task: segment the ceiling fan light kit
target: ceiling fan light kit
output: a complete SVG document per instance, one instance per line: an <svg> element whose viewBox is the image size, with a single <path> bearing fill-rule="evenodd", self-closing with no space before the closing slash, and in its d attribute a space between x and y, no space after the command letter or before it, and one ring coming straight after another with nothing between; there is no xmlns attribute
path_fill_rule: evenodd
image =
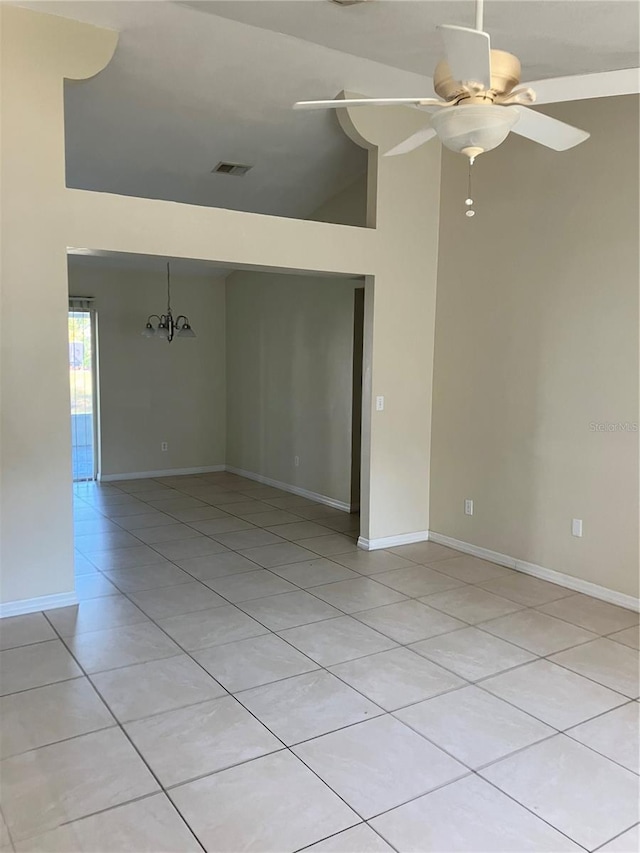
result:
<svg viewBox="0 0 640 853"><path fill-rule="evenodd" d="M442 144L449 149L473 159L480 154L498 147L506 138L519 118L518 113L498 106L490 106L468 105L442 110L433 115L431 122Z"/></svg>

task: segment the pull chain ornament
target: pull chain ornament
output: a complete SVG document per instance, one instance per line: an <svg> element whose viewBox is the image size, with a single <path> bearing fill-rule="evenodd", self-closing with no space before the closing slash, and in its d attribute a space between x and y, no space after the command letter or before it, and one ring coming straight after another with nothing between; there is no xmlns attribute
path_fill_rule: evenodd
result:
<svg viewBox="0 0 640 853"><path fill-rule="evenodd" d="M465 215L470 218L475 215L475 210L472 209L473 201L471 190L471 168L475 161L475 157L469 157L468 185L467 197L465 203L468 209L466 210Z"/></svg>

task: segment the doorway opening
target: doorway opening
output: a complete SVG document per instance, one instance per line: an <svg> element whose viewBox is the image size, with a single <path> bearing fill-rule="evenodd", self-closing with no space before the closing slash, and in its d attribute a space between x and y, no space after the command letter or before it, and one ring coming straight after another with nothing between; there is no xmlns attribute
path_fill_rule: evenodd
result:
<svg viewBox="0 0 640 853"><path fill-rule="evenodd" d="M352 390L352 427L351 458L351 513L360 511L361 489L362 424L362 407L363 397L362 392L363 372L364 328L365 288L355 288L354 293L354 312Z"/></svg>
<svg viewBox="0 0 640 853"><path fill-rule="evenodd" d="M69 363L72 446L72 469L74 482L95 480L97 473L97 408L96 403L95 314L89 299L70 299L68 315Z"/></svg>

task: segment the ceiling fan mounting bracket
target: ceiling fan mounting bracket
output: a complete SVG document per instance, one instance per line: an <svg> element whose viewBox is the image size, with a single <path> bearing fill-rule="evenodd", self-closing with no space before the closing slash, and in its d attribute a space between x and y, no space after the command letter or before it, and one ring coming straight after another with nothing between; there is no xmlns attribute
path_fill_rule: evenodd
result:
<svg viewBox="0 0 640 853"><path fill-rule="evenodd" d="M489 101L494 102L498 96L503 97L513 90L520 83L521 67L519 59L514 55L505 51L491 49L491 86L489 90L477 89L472 86L464 86L452 76L448 63L444 60L437 64L434 75L434 89L439 96L449 102L480 103Z"/></svg>

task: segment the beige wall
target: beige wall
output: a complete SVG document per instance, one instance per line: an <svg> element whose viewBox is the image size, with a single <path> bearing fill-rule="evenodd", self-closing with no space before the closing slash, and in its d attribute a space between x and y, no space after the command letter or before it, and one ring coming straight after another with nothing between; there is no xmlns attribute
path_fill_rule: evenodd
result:
<svg viewBox="0 0 640 853"><path fill-rule="evenodd" d="M102 269L75 266L71 260L69 272L69 291L71 295L94 296L98 320L101 457L101 474L105 475L223 465L225 461L226 401L225 382L225 280L172 273L172 301L174 312L187 314L197 335L196 339L175 339L170 345L165 341L144 338L141 333L148 314L162 312L166 306L165 273L140 270ZM168 452L160 451L162 441L168 442Z"/></svg>
<svg viewBox="0 0 640 853"><path fill-rule="evenodd" d="M465 219L466 171L462 158L444 154L436 328L431 481L431 530L634 596L638 596L638 432L593 432L592 422L638 422L638 97L629 96L545 107L547 113L590 131L592 138L574 150L558 154L514 135L496 151L480 157L473 171L477 216ZM584 538L571 536L571 518L583 519ZM474 517L463 515L465 497L475 500Z"/></svg>
<svg viewBox="0 0 640 853"><path fill-rule="evenodd" d="M227 278L227 465L318 493L348 505L350 501L354 287L354 280L237 272ZM294 456L299 456L299 466L295 467Z"/></svg>
<svg viewBox="0 0 640 853"><path fill-rule="evenodd" d="M346 225L359 226L367 226L367 173L360 176L342 191L329 199L308 218L311 220L329 222Z"/></svg>

